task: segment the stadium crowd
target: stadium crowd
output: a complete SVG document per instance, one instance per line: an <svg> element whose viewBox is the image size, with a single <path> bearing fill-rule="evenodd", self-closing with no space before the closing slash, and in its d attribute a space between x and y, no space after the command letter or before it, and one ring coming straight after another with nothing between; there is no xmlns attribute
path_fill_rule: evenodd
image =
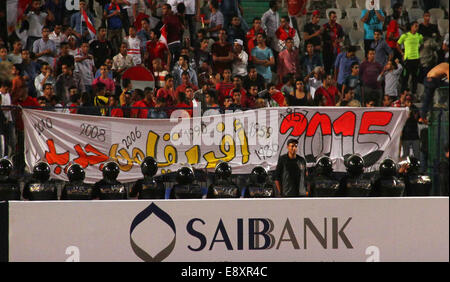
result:
<svg viewBox="0 0 450 282"><path fill-rule="evenodd" d="M369 10L365 5L358 8L359 15L353 19L350 6L342 16L340 9L325 10L312 10L307 0L287 1L288 16L280 17L280 1L269 1L267 12L249 23L245 22L240 0L152 0L80 0L79 10L67 11L63 0L32 0L24 13L20 28L0 42L0 63L10 71L10 78L0 80L2 109L0 113L1 157L23 152L23 125L19 109L7 106L20 106L78 114L136 118L168 118L174 109L187 109L192 116L192 107L200 102L203 112L213 107L221 111L293 106L410 107L411 114L403 130L402 142L404 158L412 148L414 157L421 157L421 136L418 123L426 124L429 103L420 110L415 104L424 101L423 90L417 85L423 85L429 71L439 64L448 62L449 28L441 30L438 25L434 10L440 9L443 15L447 12L435 1L391 1L389 8L382 9L371 3ZM133 66L141 66L153 73L156 87L135 88L131 79L121 79L124 72ZM414 2L414 10L421 9L421 18L413 18L402 2Z"/></svg>

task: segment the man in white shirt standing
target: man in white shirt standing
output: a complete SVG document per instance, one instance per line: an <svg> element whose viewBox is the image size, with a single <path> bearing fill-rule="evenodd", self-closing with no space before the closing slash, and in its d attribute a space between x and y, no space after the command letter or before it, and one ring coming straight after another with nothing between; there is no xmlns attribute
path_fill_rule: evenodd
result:
<svg viewBox="0 0 450 282"><path fill-rule="evenodd" d="M49 38L51 40L55 43L55 45L57 53L58 55L60 52L60 44L63 42L67 42L68 40L67 36L63 33L61 31L61 25L56 24L54 28L54 31L50 33Z"/></svg>
<svg viewBox="0 0 450 282"><path fill-rule="evenodd" d="M264 13L261 19L261 25L262 27L266 33L268 40L267 45L271 47L272 49L276 50L277 40L276 36L276 32L279 27L280 23L280 19L278 11L278 4L276 1L272 0L269 3L269 7L270 9Z"/></svg>
<svg viewBox="0 0 450 282"><path fill-rule="evenodd" d="M34 40L33 47L33 53L35 54L35 58L36 58L49 64L49 65L53 65L54 61L54 57L56 56L56 49L55 44L53 41L49 39L49 28L47 27L43 27L42 30L42 38L35 41Z"/></svg>
<svg viewBox="0 0 450 282"><path fill-rule="evenodd" d="M84 85L87 92L91 92L92 88L92 83L94 79L94 69L95 67L93 57L92 55L88 53L89 49L89 43L85 42L81 45L79 54L75 58L75 72L79 73L81 77L82 83Z"/></svg>
<svg viewBox="0 0 450 282"><path fill-rule="evenodd" d="M141 56L141 43L140 39L135 35L137 35L136 30L134 26L130 26L129 29L129 36L126 36L123 41L127 44L127 53L133 60L134 65L139 65L142 63Z"/></svg>
<svg viewBox="0 0 450 282"><path fill-rule="evenodd" d="M28 21L28 36L25 49L32 50L34 41L42 37L41 33L43 28L45 24L46 19L50 20L49 15L45 12L41 11L41 0L33 0L30 5L30 10L23 19Z"/></svg>
<svg viewBox="0 0 450 282"><path fill-rule="evenodd" d="M6 118L7 124L5 127L7 130L5 137L5 150L4 154L11 158L12 154L16 151L15 148L15 133L13 121L11 111L10 109L5 108L1 110ZM9 92L11 88L11 81L0 81L0 90L1 106L5 107L7 106L11 106L11 96Z"/></svg>
<svg viewBox="0 0 450 282"><path fill-rule="evenodd" d="M234 43L233 54L233 58L234 58L232 66L232 73L233 77L237 75L242 77L247 76L248 56L248 55L243 49L243 41L239 39L235 39Z"/></svg>

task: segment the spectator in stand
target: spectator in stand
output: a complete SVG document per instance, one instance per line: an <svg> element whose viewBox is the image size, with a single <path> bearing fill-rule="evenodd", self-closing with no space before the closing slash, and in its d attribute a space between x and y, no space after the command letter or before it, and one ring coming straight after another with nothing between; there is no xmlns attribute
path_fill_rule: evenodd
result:
<svg viewBox="0 0 450 282"><path fill-rule="evenodd" d="M382 73L383 67L379 63L375 62L375 50L370 48L367 54L367 58L360 66L360 76L363 83L363 101L366 102L366 99L373 99L376 105L380 105L382 93L381 85L378 81L378 76Z"/></svg>
<svg viewBox="0 0 450 282"><path fill-rule="evenodd" d="M112 58L108 58L104 61L104 65L105 65L107 69L106 71L107 75L107 78L114 79L112 68L113 63ZM96 72L94 78L97 78L101 76L101 72L100 67L99 67Z"/></svg>
<svg viewBox="0 0 450 282"><path fill-rule="evenodd" d="M198 88L196 85L191 83L190 75L189 72L185 71L183 71L181 75L181 83L176 87L175 96L177 97L180 95L178 94L182 92L186 93L186 88L189 87L190 87L196 91Z"/></svg>
<svg viewBox="0 0 450 282"><path fill-rule="evenodd" d="M405 106L409 108L409 116L407 120L403 129L401 138L402 148L402 157L405 158L410 156L410 148L412 148L413 156L420 159L420 143L418 127L419 114L419 110L413 103L413 96L407 96L406 99Z"/></svg>
<svg viewBox="0 0 450 282"><path fill-rule="evenodd" d="M8 57L8 50L6 46L0 46L0 62L10 62L9 58Z"/></svg>
<svg viewBox="0 0 450 282"><path fill-rule="evenodd" d="M157 98L161 98L165 99L167 109L166 110L167 116L169 117L173 110L169 108L174 106L176 102L176 100L174 88L174 79L172 75L168 74L165 78L165 83L164 87L159 89L157 92Z"/></svg>
<svg viewBox="0 0 450 282"><path fill-rule="evenodd" d="M325 70L324 72L323 67L318 66L317 68L316 66L312 73L308 74L304 79L304 82L308 85L309 89L309 92L314 102L314 105L318 105L319 101L320 101L321 97L315 95L316 90L324 85L322 80L324 75L325 75Z"/></svg>
<svg viewBox="0 0 450 282"><path fill-rule="evenodd" d="M405 51L399 50L403 57L405 70L402 82L402 89L405 89L407 86L410 75L412 79L412 86L411 90L413 94L413 97L417 97L417 92L418 72L420 65L420 56L419 49L423 42L423 36L417 32L418 30L418 23L415 21L411 23L410 32L401 35L400 39L398 41L399 45L403 44Z"/></svg>
<svg viewBox="0 0 450 282"><path fill-rule="evenodd" d="M425 11L423 19L424 19L423 23L419 24L419 28L418 33L423 36L423 46L420 50L420 70L418 78L419 83L423 81L427 74L432 68L438 64L438 53L442 47L440 43L440 36L439 31L437 25L430 23L430 13Z"/></svg>
<svg viewBox="0 0 450 282"><path fill-rule="evenodd" d="M43 85L43 92L41 97L44 97L48 100L46 101L50 101L53 96L55 96L54 93L54 89L52 84L48 83L47 83Z"/></svg>
<svg viewBox="0 0 450 282"><path fill-rule="evenodd" d="M287 106L285 97L284 96L282 92L277 89L275 84L273 83L272 83L268 85L268 92L269 96L268 107L283 107ZM261 97L261 95L257 96L260 97ZM258 105L258 101L257 99L257 103Z"/></svg>
<svg viewBox="0 0 450 282"><path fill-rule="evenodd" d="M295 48L299 48L300 40L297 32L296 29L292 28L289 23L289 19L288 15L281 18L281 20L280 25L275 34L276 36L276 47L274 50L278 52L281 52L287 48L286 44L286 40L290 37L293 41L293 44Z"/></svg>
<svg viewBox="0 0 450 282"><path fill-rule="evenodd" d="M41 72L35 79L34 83L37 94L38 97L43 95L43 86L48 83L49 84L53 87L55 84L55 79L52 74L52 69L47 63L43 63L41 68Z"/></svg>
<svg viewBox="0 0 450 282"><path fill-rule="evenodd" d="M228 96L229 93L234 87L233 81L231 79L231 70L227 68L223 72L223 80L216 85L216 89L218 93L218 99L219 105L222 105L225 97Z"/></svg>
<svg viewBox="0 0 450 282"><path fill-rule="evenodd" d="M123 104L121 103L120 105L122 109L124 116L124 117L128 118L131 116L132 104L132 91L126 91L123 96L124 97L123 101L124 100ZM119 103L120 101L120 96L119 98Z"/></svg>
<svg viewBox="0 0 450 282"><path fill-rule="evenodd" d="M152 71L152 64L153 60L157 58L161 59L162 65L168 72L171 66L172 56L166 44L165 44L159 40L161 35L159 31L155 29L150 31L150 40L146 44L146 51L143 59L147 61L147 67Z"/></svg>
<svg viewBox="0 0 450 282"><path fill-rule="evenodd" d="M198 85L197 75L195 71L191 68L189 66L189 57L185 55L181 55L178 60L178 65L176 65L173 69L172 74L174 78L175 87L181 86L182 82L182 74L185 72L189 75L190 83L196 86Z"/></svg>
<svg viewBox="0 0 450 282"><path fill-rule="evenodd" d="M241 5L241 0L230 0L226 1L220 0L219 3L219 9L222 14L223 14L224 19L223 28L227 28L234 23L232 23L235 17L237 16L239 20L240 20L239 16L243 14L243 11ZM243 26L243 29L248 30L248 27L244 28Z"/></svg>
<svg viewBox="0 0 450 282"><path fill-rule="evenodd" d="M267 88L265 87L266 83L264 77L257 72L257 69L255 65L254 64L250 64L248 68L248 75L244 78L243 83L244 88L247 89L249 88L250 84L256 83L258 86L258 88L260 91Z"/></svg>
<svg viewBox="0 0 450 282"><path fill-rule="evenodd" d="M142 118L144 119L148 117L148 111L150 107L151 109L155 105L153 100L154 96L154 92L152 88L146 88L144 91L144 98L138 102L134 103L132 107L136 109L131 109L131 118Z"/></svg>
<svg viewBox="0 0 450 282"><path fill-rule="evenodd" d="M85 41L81 46L79 54L75 58L75 72L79 73L81 77L86 90L88 92L92 91L92 84L94 79L95 67L93 57L89 52L89 44Z"/></svg>
<svg viewBox="0 0 450 282"><path fill-rule="evenodd" d="M11 100L12 104L18 103L17 102L20 97L22 89L25 85L25 83L24 79L22 75L23 73L20 64L16 64L11 67L11 74L12 78L11 82Z"/></svg>
<svg viewBox="0 0 450 282"><path fill-rule="evenodd" d="M164 109L166 106L165 99L161 97L157 98L156 99L155 106L148 111L148 118L151 119L163 119L167 118L167 114L165 109Z"/></svg>
<svg viewBox="0 0 450 282"><path fill-rule="evenodd" d="M62 27L60 24L56 24L53 31L49 35L49 39L53 41L55 43L56 53L55 51L55 56L60 53L60 47L62 42L67 42L68 38L67 37L64 33L61 32Z"/></svg>
<svg viewBox="0 0 450 282"><path fill-rule="evenodd" d="M234 111L240 110L244 110L246 109L242 109L242 105L241 92L237 89L233 91L231 96L232 98L232 104L226 109Z"/></svg>
<svg viewBox="0 0 450 282"><path fill-rule="evenodd" d="M34 86L34 81L37 75L39 74L40 70L40 66L38 63L31 59L30 55L30 51L26 49L22 49L22 62L20 65L21 70L23 74L23 78L25 82L28 89L30 96L35 97L36 95L36 90Z"/></svg>
<svg viewBox="0 0 450 282"><path fill-rule="evenodd" d="M356 48L355 46L349 46L348 50L345 52L340 53L337 57L334 66L334 79L337 81L338 89L342 89L342 85L344 84L346 78L350 75L351 75L352 71L351 67L353 63L360 63L359 59L355 56Z"/></svg>
<svg viewBox="0 0 450 282"><path fill-rule="evenodd" d="M99 108L100 111L102 116L107 116L108 112L108 99L106 91L106 87L103 83L99 82L94 89L96 94L93 101L95 107Z"/></svg>
<svg viewBox="0 0 450 282"><path fill-rule="evenodd" d="M406 97L411 96L411 93L409 89L405 89L404 91L400 93L397 100L393 102L393 106L396 107L406 107Z"/></svg>
<svg viewBox="0 0 450 282"><path fill-rule="evenodd" d="M301 68L298 49L294 45L294 40L290 37L285 40L286 48L278 54L277 73L279 81L280 83L284 77L288 74L299 75L301 70Z"/></svg>
<svg viewBox="0 0 450 282"><path fill-rule="evenodd" d="M247 94L246 92L244 97L242 89L234 88L230 93L231 96L236 90L240 90L240 98L241 104L240 104L243 110L253 109L256 108L256 101L258 97L258 86L254 84L249 87Z"/></svg>
<svg viewBox="0 0 450 282"><path fill-rule="evenodd" d="M42 61L45 62L50 65L53 65L54 61L54 57L57 55L56 50L55 43L51 40L49 38L49 28L45 26L42 29L42 38L38 39L39 40L34 41L33 45L33 49L32 49L35 57L38 61Z"/></svg>
<svg viewBox="0 0 450 282"><path fill-rule="evenodd" d="M226 96L230 96L234 90L239 90L241 93L242 106L244 106L244 103L246 103L247 95L247 89L244 89L242 84L242 80L240 76L234 76L232 80L233 82L233 89L229 91L226 95Z"/></svg>
<svg viewBox="0 0 450 282"><path fill-rule="evenodd" d="M375 107L376 105L376 101L373 99L375 98L369 97L365 100L365 107Z"/></svg>
<svg viewBox="0 0 450 282"><path fill-rule="evenodd" d="M109 116L114 117L124 117L124 115L123 111L118 105L118 99L116 96L112 95L110 96L109 97L108 103L109 107Z"/></svg>
<svg viewBox="0 0 450 282"><path fill-rule="evenodd" d="M385 20L385 16L382 10L377 10L375 5L374 0L370 1L369 9L366 8L362 10L361 20L364 24L364 43L365 53L367 54L368 49L370 48L371 44L374 40L374 30L382 30L384 21Z"/></svg>
<svg viewBox="0 0 450 282"><path fill-rule="evenodd" d="M238 76L236 75L243 77L247 75L248 59L248 55L243 49L244 42L240 39L236 39L234 42L233 54L232 75L234 76Z"/></svg>
<svg viewBox="0 0 450 282"><path fill-rule="evenodd" d="M125 78L123 79L122 80L122 91L119 97L119 102L122 107L125 106L126 103L125 98L125 94L129 92L130 94L133 88L132 83L130 79Z"/></svg>
<svg viewBox="0 0 450 282"><path fill-rule="evenodd" d="M75 36L71 35L68 37L68 41L69 47L68 53L74 57L78 54L79 50L77 40Z"/></svg>
<svg viewBox="0 0 450 282"><path fill-rule="evenodd" d="M294 91L295 80L295 76L292 74L287 74L283 79L283 85L280 90L284 96L285 97L286 97L291 94L290 93Z"/></svg>
<svg viewBox="0 0 450 282"><path fill-rule="evenodd" d="M209 8L211 12L210 17L208 20L204 20L205 25L206 24L210 26L209 27L206 32L209 32L211 38L213 38L216 42L219 34L219 30L227 28L224 24L224 17L222 13L219 9L219 4L217 0L212 0L210 1L209 2Z"/></svg>
<svg viewBox="0 0 450 282"><path fill-rule="evenodd" d="M325 97L326 101L325 106L334 106L336 105L336 101L341 100L339 92L335 85L335 81L333 80L333 76L328 74L323 82L323 86L318 88L315 92L315 97L316 95L318 100L321 100L320 97Z"/></svg>
<svg viewBox="0 0 450 282"><path fill-rule="evenodd" d="M3 125L5 129L5 142L6 146L5 153L8 157L14 154L16 148L15 143L16 138L15 137L14 125L12 113L12 109L9 108L12 104L11 100L12 98L9 92L11 87L11 81L7 80L0 81L0 98L1 102L0 104L2 107L1 111L2 111L4 115L6 120L5 120Z"/></svg>
<svg viewBox="0 0 450 282"><path fill-rule="evenodd" d="M103 11L103 18L107 20L108 25L108 33L107 38L109 42L111 42L113 49L113 54L116 54L121 46L122 40L122 28L123 26L121 16L121 11L122 9L118 3L118 0L111 0L110 3L105 5Z"/></svg>
<svg viewBox="0 0 450 282"><path fill-rule="evenodd" d="M422 35L424 39L425 40L429 38L435 38L440 39L440 35L437 24L431 24L431 16L429 11L425 11L423 17L423 22L419 24L418 33Z"/></svg>
<svg viewBox="0 0 450 282"><path fill-rule="evenodd" d="M305 47L307 48L308 44L312 44L314 52L319 53L321 52L322 48L322 34L324 30L318 23L319 23L320 17L320 11L316 10L312 12L311 18L311 22L305 25L303 29L303 38L305 41Z"/></svg>
<svg viewBox="0 0 450 282"><path fill-rule="evenodd" d="M231 69L232 64L234 57L232 51L233 48L231 44L227 42L227 34L225 29L221 29L218 34L219 40L214 43L211 49L213 60L213 65L212 67L214 72L218 73L222 73L226 69Z"/></svg>
<svg viewBox="0 0 450 282"><path fill-rule="evenodd" d="M106 88L106 92L110 95L113 95L115 91L115 84L114 80L108 77L108 69L106 65L101 65L100 68L101 75L97 78L95 78L92 84L93 87L95 87L97 83L101 82L101 83L105 84Z"/></svg>
<svg viewBox="0 0 450 282"><path fill-rule="evenodd" d="M403 4L399 2L394 4L392 8L393 14L390 16L385 17L385 25L390 23L393 19L395 20L398 26L400 33L404 33L407 32L407 27L409 24L409 18L407 10L403 11Z"/></svg>
<svg viewBox="0 0 450 282"><path fill-rule="evenodd" d="M92 25L95 26L95 19L90 12L86 8L86 0L79 0L79 11L72 14L70 21L70 25L73 30L77 33L77 37L82 39L84 41L89 41L93 39L94 39L91 35L88 28L88 24L86 22L84 16L85 12L87 16Z"/></svg>
<svg viewBox="0 0 450 282"><path fill-rule="evenodd" d="M127 69L134 66L134 64L133 60L127 53L127 44L123 42L120 46L120 53L115 56L114 55L112 69L115 74L116 77L121 76L125 71Z"/></svg>
<svg viewBox="0 0 450 282"><path fill-rule="evenodd" d="M278 11L278 5L277 1L273 0L269 1L269 10L265 12L261 18L261 25L264 30L266 34L267 41L267 45L271 47L272 49L276 50L277 41L276 34L275 34L280 24L280 17Z"/></svg>
<svg viewBox="0 0 450 282"><path fill-rule="evenodd" d="M192 117L192 102L190 101L189 100L184 92L180 92L179 94L177 106L176 104L175 108L179 109L177 110L181 110L185 111L186 115L182 114L182 116L187 118Z"/></svg>
<svg viewBox="0 0 450 282"><path fill-rule="evenodd" d="M74 67L75 63L74 58L75 57L70 54L69 53L69 43L65 42L61 43L61 52L56 60L55 65L55 70L56 76L60 75L62 71L62 65L65 64L65 65Z"/></svg>
<svg viewBox="0 0 450 282"><path fill-rule="evenodd" d="M165 27L167 34L167 40L168 48L172 57L171 61L172 65L178 58L180 54L182 36L184 29L184 27L181 22L178 16L173 14L170 4L164 4L162 7L162 14L163 16L162 21Z"/></svg>
<svg viewBox="0 0 450 282"><path fill-rule="evenodd" d="M75 94L70 96L70 99L71 103L68 107L69 111L69 113L73 114L77 114L78 110L79 105L80 107L81 101L81 95L78 93Z"/></svg>
<svg viewBox="0 0 450 282"><path fill-rule="evenodd" d="M401 64L400 63L399 59L395 59L395 65L390 59L387 63L380 74L378 78L379 83L383 80L385 81L385 87L384 94L387 95L393 99L397 97L398 95L398 90L400 83L400 77L403 70L403 68Z"/></svg>
<svg viewBox="0 0 450 282"><path fill-rule="evenodd" d="M382 107L392 107L393 101L393 97L388 95L384 95L383 98L382 103Z"/></svg>
<svg viewBox="0 0 450 282"><path fill-rule="evenodd" d="M141 50L144 54L148 51L146 48L147 41L149 41L151 40L150 35L151 30L150 26L150 22L148 18L143 18L141 21L141 29L137 32L137 36L140 40L141 45L140 46Z"/></svg>
<svg viewBox="0 0 450 282"><path fill-rule="evenodd" d="M398 58L403 61L401 54L398 50L399 50L397 42L400 37L401 33L402 32L400 28L399 23L401 16L401 3L400 5L400 10L394 8L392 19L388 20L387 19L388 23L386 30L386 41L388 45L393 51L393 59Z"/></svg>
<svg viewBox="0 0 450 282"><path fill-rule="evenodd" d="M232 44L234 43L236 39L238 39L244 42L246 37L246 34L243 29L241 23L239 16L235 15L232 17L231 24L228 28L226 25L228 37L228 41L231 45Z"/></svg>
<svg viewBox="0 0 450 282"><path fill-rule="evenodd" d="M261 33L257 35L257 40L258 44L252 51L252 60L256 67L257 72L264 77L266 83L270 83L272 80L272 75L271 66L275 66L275 61L274 56L272 51L266 44L266 35Z"/></svg>
<svg viewBox="0 0 450 282"><path fill-rule="evenodd" d="M374 49L376 53L375 61L382 65L386 65L387 61L393 59L393 51L382 37L382 31L380 30L375 30L374 33L374 41L370 44L370 48Z"/></svg>
<svg viewBox="0 0 450 282"><path fill-rule="evenodd" d="M74 86L82 92L85 92L85 87L79 74L73 72L73 66L62 64L62 73L57 77L55 85L56 94L61 100L65 105L69 100L69 88Z"/></svg>
<svg viewBox="0 0 450 282"><path fill-rule="evenodd" d="M347 76L347 77L344 82L341 89L341 93L346 93L345 90L347 88L352 88L354 89L355 99L359 101L360 102L362 102L362 97L361 92L362 86L362 82L360 78L359 71L359 63L355 62L351 64L351 75Z"/></svg>
<svg viewBox="0 0 450 282"><path fill-rule="evenodd" d="M290 95L286 98L288 106L308 106L312 100L311 96L309 94L305 89L303 80L297 78L296 83L296 87L294 91L290 93Z"/></svg>
<svg viewBox="0 0 450 282"><path fill-rule="evenodd" d="M98 70L103 63L109 58L112 58L113 52L113 48L110 42L106 40L107 31L106 27L102 26L98 29L97 38L90 43L90 46L89 53L93 55L95 66Z"/></svg>
<svg viewBox="0 0 450 282"><path fill-rule="evenodd" d="M315 68L318 67L323 67L322 59L321 58L320 53L318 53L314 52L314 46L311 42L306 45L306 50L305 54L301 57L300 61L300 65L302 68L302 74L304 75L312 73Z"/></svg>
<svg viewBox="0 0 450 282"><path fill-rule="evenodd" d="M209 39L207 38L203 38L200 43L199 47L195 47L194 52L194 57L195 63L198 67L199 69L203 67L203 63L207 63L205 64L210 65L212 64L212 56L210 52L208 47L209 43Z"/></svg>
<svg viewBox="0 0 450 282"><path fill-rule="evenodd" d="M18 40L13 43L13 49L8 55L8 57L7 57L12 64L20 64L22 61L22 57L21 53L22 49L22 42L19 40Z"/></svg>
<svg viewBox="0 0 450 282"><path fill-rule="evenodd" d="M93 95L87 92L83 92L81 96L81 104L78 109L77 114L100 116L102 115L99 108L98 108L94 106L94 102Z"/></svg>
<svg viewBox="0 0 450 282"><path fill-rule="evenodd" d="M228 113L228 111L234 111L233 101L233 97L231 96L226 96L224 102L224 106L220 109L220 113L223 114Z"/></svg>
<svg viewBox="0 0 450 282"><path fill-rule="evenodd" d="M163 69L162 62L163 61L159 58L154 58L153 61L152 66L153 64L153 75L155 79L155 84L156 88L163 88L165 84L165 76L169 74L169 72L165 69Z"/></svg>
<svg viewBox="0 0 450 282"><path fill-rule="evenodd" d="M139 65L142 63L141 54L141 50L140 48L141 44L140 40L137 36L135 27L130 25L129 30L129 35L125 37L123 41L127 44L127 48L128 56L130 56L133 60L134 65Z"/></svg>
<svg viewBox="0 0 450 282"><path fill-rule="evenodd" d="M350 88L346 88L346 92L343 94L343 98L335 105L338 106L357 107L361 107L361 105L359 101L355 99L354 98L354 89Z"/></svg>
<svg viewBox="0 0 450 282"><path fill-rule="evenodd" d="M288 15L293 27L299 32L301 31L301 20L303 16L307 14L306 7L306 2L309 0L289 0L291 1L287 1L287 3Z"/></svg>
<svg viewBox="0 0 450 282"><path fill-rule="evenodd" d="M46 11L48 11L49 15L53 15L53 21L49 21L50 27L55 27L59 25L60 26L64 24L68 21L67 14L66 5L65 1L57 0L46 0L45 3L44 7Z"/></svg>
<svg viewBox="0 0 450 282"><path fill-rule="evenodd" d="M257 45L257 34L265 32L261 25L261 18L257 17L256 16L253 20L253 24L251 29L248 31L246 35L247 49L250 55L255 46ZM248 59L251 60L251 57Z"/></svg>
<svg viewBox="0 0 450 282"><path fill-rule="evenodd" d="M341 26L337 22L337 16L335 11L329 11L329 22L323 25L322 29L323 41L322 56L323 54L323 61L326 71L331 73L336 57L341 51L340 45L343 40L345 34Z"/></svg>
<svg viewBox="0 0 450 282"><path fill-rule="evenodd" d="M42 35L42 29L44 26L46 21L52 21L52 16L45 12L41 4L41 0L32 0L31 3L22 20L26 20L28 23L28 29L26 45L25 49L31 51L33 47L34 41L40 39Z"/></svg>
<svg viewBox="0 0 450 282"><path fill-rule="evenodd" d="M206 107L209 109L214 108L218 108L219 106L216 102L216 96L214 91L207 91L205 94L205 99Z"/></svg>

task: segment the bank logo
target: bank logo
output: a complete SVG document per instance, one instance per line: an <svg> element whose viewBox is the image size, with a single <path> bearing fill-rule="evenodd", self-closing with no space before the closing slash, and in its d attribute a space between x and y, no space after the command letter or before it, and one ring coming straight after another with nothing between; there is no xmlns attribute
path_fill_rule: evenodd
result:
<svg viewBox="0 0 450 282"><path fill-rule="evenodd" d="M131 225L130 230L130 243L133 250L135 254L145 262L161 262L170 255L173 250L175 246L176 240L176 228L174 222L170 216L156 205L157 204L152 203L137 215L134 219ZM156 216L168 225L172 230L174 234L174 237L171 243L153 257L135 243L132 237L133 232L137 226L152 215L152 214Z"/></svg>

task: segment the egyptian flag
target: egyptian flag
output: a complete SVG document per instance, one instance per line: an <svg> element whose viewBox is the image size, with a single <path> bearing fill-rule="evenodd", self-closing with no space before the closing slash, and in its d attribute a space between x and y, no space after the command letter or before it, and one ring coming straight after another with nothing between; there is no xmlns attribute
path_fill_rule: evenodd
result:
<svg viewBox="0 0 450 282"><path fill-rule="evenodd" d="M96 36L96 31L86 12L84 9L81 14L82 18L83 19L81 20L85 22L89 32L91 36L91 38L95 38Z"/></svg>
<svg viewBox="0 0 450 282"><path fill-rule="evenodd" d="M161 34L159 41L160 41L166 45L167 46L168 46L167 37L167 28L165 24L164 24L160 30Z"/></svg>

